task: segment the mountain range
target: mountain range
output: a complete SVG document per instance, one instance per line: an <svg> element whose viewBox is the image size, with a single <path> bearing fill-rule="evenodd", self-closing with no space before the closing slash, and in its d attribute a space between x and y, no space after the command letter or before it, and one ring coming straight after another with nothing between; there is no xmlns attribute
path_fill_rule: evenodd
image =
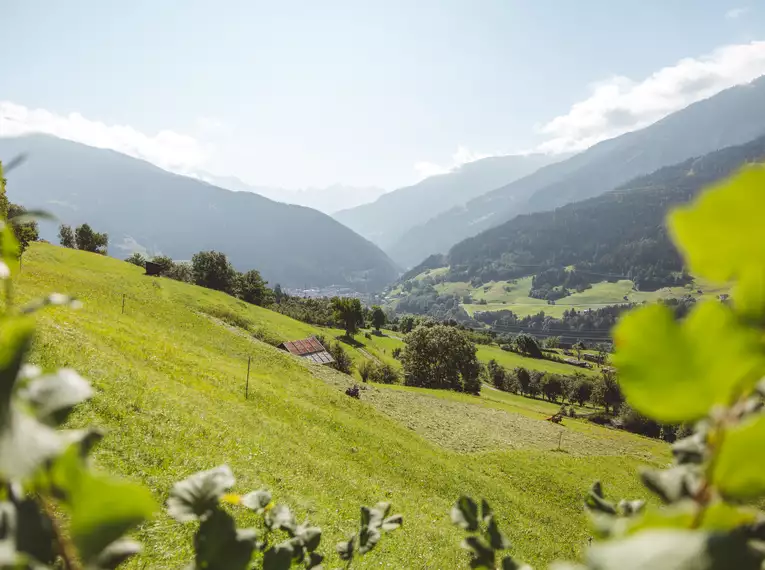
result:
<svg viewBox="0 0 765 570"><path fill-rule="evenodd" d="M206 173L200 173L199 178L213 185L230 190L253 192L275 201L312 208L327 214L332 214L341 210L355 207L372 202L385 193L384 189L377 187L361 187L338 184L320 188L293 189L253 185L247 183L236 177L228 176L218 176Z"/></svg>
<svg viewBox="0 0 765 570"><path fill-rule="evenodd" d="M376 246L325 214L309 208L279 203L251 192L235 192L217 187L203 181L170 173L148 163L122 154L44 135L31 135L17 138L0 138L0 157L7 160L25 152L28 160L9 174L7 190L10 200L29 208L49 210L62 223L72 224L89 223L95 230L109 233L109 254L124 258L133 251L146 251L150 254L163 253L177 260L188 260L197 251L213 249L224 252L238 270L257 269L271 282L293 287L338 285L352 287L360 291L378 289L398 276L396 265ZM44 222L40 224L42 237L56 242L57 225Z"/></svg>
<svg viewBox="0 0 765 570"><path fill-rule="evenodd" d="M383 195L373 202L334 213L336 219L384 249L394 245L410 229L426 222L431 218L456 206L461 205L475 197L527 175L544 166L565 157L542 154L529 154L486 158L465 164L450 172L426 178L416 184L398 189Z"/></svg>
<svg viewBox="0 0 765 570"><path fill-rule="evenodd" d="M648 174L662 167L733 145L745 143L765 133L765 78L761 77L750 84L733 87L705 100L693 104L647 127L600 143L566 160L540 168L536 172L490 191L408 230L393 244L382 247L403 268L415 265L431 254L444 253L460 241L504 222L519 214L548 210L567 203L599 195L620 185L637 176Z"/></svg>

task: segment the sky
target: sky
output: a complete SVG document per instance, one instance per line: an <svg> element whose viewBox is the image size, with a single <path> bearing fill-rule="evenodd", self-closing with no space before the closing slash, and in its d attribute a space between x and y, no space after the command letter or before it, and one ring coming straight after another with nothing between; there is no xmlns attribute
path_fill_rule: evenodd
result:
<svg viewBox="0 0 765 570"><path fill-rule="evenodd" d="M291 188L318 188L338 183L391 190L486 156L524 152L571 152L650 123L701 98L765 74L765 4L735 0L306 0L301 1L219 0L66 0L0 0L3 55L0 67L0 137L42 131L142 158L175 172L237 177L252 185Z"/></svg>

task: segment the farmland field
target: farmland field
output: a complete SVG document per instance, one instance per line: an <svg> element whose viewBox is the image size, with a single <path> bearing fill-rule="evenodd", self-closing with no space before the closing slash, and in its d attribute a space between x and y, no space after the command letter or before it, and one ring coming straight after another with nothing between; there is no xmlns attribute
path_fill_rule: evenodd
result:
<svg viewBox="0 0 765 570"><path fill-rule="evenodd" d="M571 419L558 426L543 421L557 406L485 389L480 397L400 387L369 386L356 401L342 392L354 380L330 369L308 364L254 338L242 328L210 315L234 315L265 335L285 340L320 333L331 336L341 331L322 330L220 293L169 280L144 276L142 269L115 259L34 243L24 257L23 273L16 278L17 295L22 302L54 290L79 296L85 307L79 311L53 309L40 313L32 360L46 368L72 366L94 382L96 397L75 412L69 427L93 424L107 428L107 435L94 454L96 466L148 486L161 504L174 482L196 471L227 462L237 476L236 493L267 486L277 501L293 505L299 520L306 517L325 529L320 550L330 556L326 568L339 567L333 546L357 525L359 505L387 499L405 518L404 528L384 538L377 550L354 566L358 568L467 568L467 555L458 547L462 535L448 523L449 508L461 493L485 498L493 505L518 557L538 566L559 558L577 558L590 535L581 500L592 480L599 479L611 497L646 497L636 475L639 465L667 463L668 448L659 442ZM180 568L190 562L193 525L179 525L160 512L136 534L145 544L145 553L128 563L129 568ZM359 338L371 352L386 360L399 341L392 337ZM247 356L253 357L248 400L244 395ZM253 520L237 512L244 525Z"/></svg>

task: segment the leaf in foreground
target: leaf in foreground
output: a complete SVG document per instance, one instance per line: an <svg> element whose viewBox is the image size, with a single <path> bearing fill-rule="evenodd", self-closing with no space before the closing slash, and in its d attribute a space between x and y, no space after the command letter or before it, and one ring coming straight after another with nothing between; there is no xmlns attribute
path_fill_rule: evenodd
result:
<svg viewBox="0 0 765 570"><path fill-rule="evenodd" d="M617 351L613 359L619 370L620 383L629 403L638 411L658 421L670 423L690 422L703 418L715 404L727 405L736 391L747 387L751 388L765 369L765 362L759 349L759 339L755 332L739 323L731 310L719 302L710 301L695 307L684 321L676 322L669 308L661 305L653 305L635 310L626 315L613 330Z"/></svg>
<svg viewBox="0 0 765 570"><path fill-rule="evenodd" d="M765 495L765 434L765 416L759 416L754 419L733 428L726 434L719 452L713 475L713 480L722 494L726 497L738 499L750 499Z"/></svg>

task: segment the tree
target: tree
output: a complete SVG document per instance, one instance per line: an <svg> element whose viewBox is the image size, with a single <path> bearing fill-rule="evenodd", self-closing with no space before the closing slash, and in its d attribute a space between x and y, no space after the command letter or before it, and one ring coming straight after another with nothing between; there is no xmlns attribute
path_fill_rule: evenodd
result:
<svg viewBox="0 0 765 570"><path fill-rule="evenodd" d="M589 378L582 376L576 376L571 384L568 395L569 400L582 406L591 399L594 388L594 383Z"/></svg>
<svg viewBox="0 0 765 570"><path fill-rule="evenodd" d="M573 349L576 351L577 359L581 360L581 355L582 351L586 349L586 345L583 341L579 340L578 342L573 345Z"/></svg>
<svg viewBox="0 0 765 570"><path fill-rule="evenodd" d="M13 203L9 203L7 215L15 236L19 244L20 254L23 254L31 242L39 240L39 229L36 220L25 220L21 218L28 212L24 207Z"/></svg>
<svg viewBox="0 0 765 570"><path fill-rule="evenodd" d="M251 270L237 275L235 291L236 297L248 303L260 306L270 305L274 299L274 294L267 286L267 282L263 279L258 270Z"/></svg>
<svg viewBox="0 0 765 570"><path fill-rule="evenodd" d="M193 271L191 263L187 262L181 262L177 263L173 263L171 267L167 271L163 272L163 275L168 278L187 283L193 283Z"/></svg>
<svg viewBox="0 0 765 570"><path fill-rule="evenodd" d="M95 231L86 223L77 227L74 233L75 240L77 248L84 251L105 255L107 253L108 237L107 233L100 233Z"/></svg>
<svg viewBox="0 0 765 570"><path fill-rule="evenodd" d="M542 378L545 374L537 370L530 373L530 379L528 389L528 394L532 397L537 397L542 391Z"/></svg>
<svg viewBox="0 0 765 570"><path fill-rule="evenodd" d="M619 408L624 401L624 397L622 393L615 374L604 369L602 375L594 387L592 398L595 403L604 407L607 414L610 408L613 413L618 413Z"/></svg>
<svg viewBox="0 0 765 570"><path fill-rule="evenodd" d="M282 290L281 286L278 282L274 288L274 299L276 303L277 304L281 304L282 300L283 299L285 295Z"/></svg>
<svg viewBox="0 0 765 570"><path fill-rule="evenodd" d="M363 313L361 304L359 298L341 297L333 297L331 301L335 322L344 328L346 336L350 338L357 332L360 324L363 323Z"/></svg>
<svg viewBox="0 0 765 570"><path fill-rule="evenodd" d="M507 388L507 381L505 369L497 363L495 359L491 359L487 365L487 372L489 380L496 389L505 391Z"/></svg>
<svg viewBox="0 0 765 570"><path fill-rule="evenodd" d="M379 331L382 326L386 323L387 318L384 312L380 306L372 306L371 321L375 329Z"/></svg>
<svg viewBox="0 0 765 570"><path fill-rule="evenodd" d="M550 349L554 349L560 347L561 337L559 336L549 336L544 341L544 347Z"/></svg>
<svg viewBox="0 0 765 570"><path fill-rule="evenodd" d="M543 395L550 401L557 401L564 393L562 380L560 376L553 374L545 374L541 379L540 384Z"/></svg>
<svg viewBox="0 0 765 570"><path fill-rule="evenodd" d="M516 336L514 340L514 345L517 351L535 358L542 358L542 353L540 347L536 338L528 333L521 333Z"/></svg>
<svg viewBox="0 0 765 570"><path fill-rule="evenodd" d="M5 219L8 217L9 203L6 192L6 185L7 181L4 177L3 164L0 160L0 218Z"/></svg>
<svg viewBox="0 0 765 570"><path fill-rule="evenodd" d="M463 391L476 394L480 392L479 365L476 355L476 347L465 333L453 327L438 324L431 327L418 327L408 334L405 340L405 347L402 357L406 385L430 388Z"/></svg>
<svg viewBox="0 0 765 570"><path fill-rule="evenodd" d="M72 249L76 248L76 243L74 233L70 225L63 224L59 226L59 231L58 235L61 246Z"/></svg>
<svg viewBox="0 0 765 570"><path fill-rule="evenodd" d="M130 263L140 267L145 267L146 262L146 258L139 252L134 252L127 258L124 260L128 263Z"/></svg>
<svg viewBox="0 0 765 570"><path fill-rule="evenodd" d="M362 380L362 381L366 383L371 375L375 367L373 360L365 359L358 365L357 369Z"/></svg>
<svg viewBox="0 0 765 570"><path fill-rule="evenodd" d="M228 260L226 254L212 250L199 252L192 256L192 270L194 283L200 286L229 293L234 291L237 275L236 271Z"/></svg>
<svg viewBox="0 0 765 570"><path fill-rule="evenodd" d="M164 255L155 255L150 261L160 267L160 272L162 275L166 275L174 268L175 263L171 257Z"/></svg>
<svg viewBox="0 0 765 570"><path fill-rule="evenodd" d="M415 323L415 318L411 315L406 315L401 317L399 325L400 331L403 333L408 333L412 331L414 327Z"/></svg>
<svg viewBox="0 0 765 570"><path fill-rule="evenodd" d="M519 389L522 394L530 394L529 390L530 386L531 378L528 370L522 367L518 367L514 369L513 374L517 380Z"/></svg>
<svg viewBox="0 0 765 570"><path fill-rule="evenodd" d="M352 360L339 342L334 342L328 347L328 351L335 361L330 365L337 370L346 374L351 374L353 366Z"/></svg>

